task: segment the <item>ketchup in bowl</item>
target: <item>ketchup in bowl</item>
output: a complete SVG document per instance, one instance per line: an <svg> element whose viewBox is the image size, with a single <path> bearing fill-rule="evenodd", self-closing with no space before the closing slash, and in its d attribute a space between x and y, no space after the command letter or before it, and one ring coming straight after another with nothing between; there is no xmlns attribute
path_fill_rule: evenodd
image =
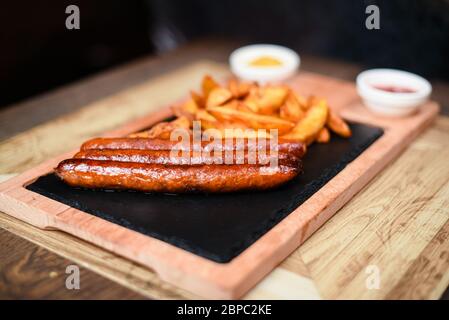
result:
<svg viewBox="0 0 449 320"><path fill-rule="evenodd" d="M373 85L374 88L379 90L391 93L415 93L416 91L416 90L411 88L399 86L389 85Z"/></svg>
<svg viewBox="0 0 449 320"><path fill-rule="evenodd" d="M401 70L389 69L373 69L364 71L358 75L356 80L357 86L357 91L361 97L364 104L372 111L387 116L408 116L419 110L420 106L424 104L428 99L432 90L431 84L425 79L415 74Z"/></svg>

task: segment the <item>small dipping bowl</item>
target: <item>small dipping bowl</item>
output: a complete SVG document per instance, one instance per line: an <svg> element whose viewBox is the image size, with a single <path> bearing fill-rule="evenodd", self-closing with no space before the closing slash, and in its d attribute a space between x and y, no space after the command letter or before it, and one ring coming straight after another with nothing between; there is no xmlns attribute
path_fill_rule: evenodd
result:
<svg viewBox="0 0 449 320"><path fill-rule="evenodd" d="M292 50L282 46L266 44L257 44L242 47L232 52L229 59L232 72L238 77L243 80L256 81L261 83L274 82L279 82L287 79L293 75L299 67L300 63L300 58L298 54Z"/></svg>
<svg viewBox="0 0 449 320"><path fill-rule="evenodd" d="M388 116L397 116L397 117L409 115L415 112L419 106L426 102L431 94L432 88L431 84L423 78L415 74L404 71L392 69L373 69L362 72L358 75L356 81L358 94L360 95L365 105L371 110L376 113Z"/></svg>

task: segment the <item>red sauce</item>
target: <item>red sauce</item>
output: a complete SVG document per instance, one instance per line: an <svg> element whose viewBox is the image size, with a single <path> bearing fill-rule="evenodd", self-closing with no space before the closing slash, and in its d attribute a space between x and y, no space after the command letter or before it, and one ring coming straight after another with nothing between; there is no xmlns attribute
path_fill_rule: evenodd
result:
<svg viewBox="0 0 449 320"><path fill-rule="evenodd" d="M402 87L390 85L373 85L373 87L379 90L380 90L392 93L414 93L417 91L414 89L409 88L405 87Z"/></svg>

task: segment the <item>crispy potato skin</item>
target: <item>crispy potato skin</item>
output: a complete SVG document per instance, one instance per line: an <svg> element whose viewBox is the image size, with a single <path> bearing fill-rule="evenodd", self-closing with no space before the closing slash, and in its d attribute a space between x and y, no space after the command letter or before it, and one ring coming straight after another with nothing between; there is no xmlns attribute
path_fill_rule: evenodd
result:
<svg viewBox="0 0 449 320"><path fill-rule="evenodd" d="M203 96L205 101L207 101L209 95L212 90L216 88L220 87L218 83L209 75L205 75L202 81L201 87L202 89Z"/></svg>
<svg viewBox="0 0 449 320"><path fill-rule="evenodd" d="M319 143L328 143L330 140L330 134L329 130L325 127L323 127L319 132L317 136L316 141Z"/></svg>
<svg viewBox="0 0 449 320"><path fill-rule="evenodd" d="M291 132L281 137L284 139L288 139L302 141L308 145L312 143L326 123L327 118L329 109L327 105L324 101L320 101L309 108L304 118L298 122Z"/></svg>
<svg viewBox="0 0 449 320"><path fill-rule="evenodd" d="M284 103L280 108L280 117L290 121L297 122L301 120L304 116L305 113L302 109L301 105L296 96L293 92L290 92L287 97L287 98Z"/></svg>
<svg viewBox="0 0 449 320"><path fill-rule="evenodd" d="M185 166L137 163L80 159L69 159L61 162L55 170L56 175L72 186L96 189L125 189L146 192L182 193L191 192L220 193L243 191L264 190L277 187L297 176L302 168L281 165L276 172L261 174L267 166L253 165L199 165Z"/></svg>
<svg viewBox="0 0 449 320"><path fill-rule="evenodd" d="M231 120L240 121L246 123L250 127L254 129L266 129L264 130L277 129L280 134L284 134L289 131L294 127L294 123L281 118L272 116L264 115L242 111L230 108L222 107L211 107L207 109L212 115L219 119L223 121Z"/></svg>
<svg viewBox="0 0 449 320"><path fill-rule="evenodd" d="M341 136L347 138L349 138L352 134L351 130L345 121L339 116L334 112L330 109L326 124L332 131Z"/></svg>
<svg viewBox="0 0 449 320"><path fill-rule="evenodd" d="M212 90L209 94L208 98L206 102L206 107L217 106L221 105L225 103L233 97L232 93L228 90L224 88L219 87Z"/></svg>

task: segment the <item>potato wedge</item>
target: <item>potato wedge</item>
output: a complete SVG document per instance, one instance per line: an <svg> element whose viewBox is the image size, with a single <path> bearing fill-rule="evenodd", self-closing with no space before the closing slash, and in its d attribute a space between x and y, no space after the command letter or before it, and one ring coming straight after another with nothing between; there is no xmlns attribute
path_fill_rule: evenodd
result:
<svg viewBox="0 0 449 320"><path fill-rule="evenodd" d="M181 116L171 121L170 124L175 128L183 128L187 129L190 128L191 125L191 121L186 117Z"/></svg>
<svg viewBox="0 0 449 320"><path fill-rule="evenodd" d="M289 92L289 93L284 103L280 108L280 117L286 119L290 121L297 122L304 117L305 112L303 110L296 96L293 92Z"/></svg>
<svg viewBox="0 0 449 320"><path fill-rule="evenodd" d="M224 116L223 118L219 119L221 124L223 124L223 128L249 128L249 126L243 122L241 121L237 121L231 117L228 117ZM223 107L232 109L245 112L249 112L252 113L251 109L245 105L245 104L240 101L236 99L233 99L228 102L221 107Z"/></svg>
<svg viewBox="0 0 449 320"><path fill-rule="evenodd" d="M259 139L271 139L273 138L268 131L264 130L260 130L235 128L214 128L214 131L210 134L215 137L218 131L220 135L219 137L225 139L245 138L252 139L258 138ZM209 136L208 130L205 130L204 133L205 137Z"/></svg>
<svg viewBox="0 0 449 320"><path fill-rule="evenodd" d="M218 120L212 115L207 111L203 109L200 109L196 114L196 118L194 119L201 122L201 127L203 130L220 127L220 124Z"/></svg>
<svg viewBox="0 0 449 320"><path fill-rule="evenodd" d="M309 109L306 114L304 118L298 122L296 126L287 134L281 137L285 139L298 140L308 144L312 143L320 131L326 123L328 115L328 108L327 104L325 100L317 100Z"/></svg>
<svg viewBox="0 0 449 320"><path fill-rule="evenodd" d="M218 83L209 75L205 75L203 78L201 88L202 86L202 91L204 100L207 101L209 95L212 90L218 87L220 87Z"/></svg>
<svg viewBox="0 0 449 320"><path fill-rule="evenodd" d="M241 121L223 121L222 123L222 127L225 129L250 129L250 127L245 123Z"/></svg>
<svg viewBox="0 0 449 320"><path fill-rule="evenodd" d="M129 137L138 138L136 137L143 138L152 138L169 139L172 131L176 129L181 128L188 130L190 127L190 121L186 116L182 116L170 122L161 122L153 126L151 129L136 133L129 135Z"/></svg>
<svg viewBox="0 0 449 320"><path fill-rule="evenodd" d="M210 92L206 102L206 107L219 106L225 103L232 98L232 94L228 89L220 87L216 87L218 88L215 88Z"/></svg>
<svg viewBox="0 0 449 320"><path fill-rule="evenodd" d="M200 108L205 108L205 102L204 97L203 97L195 91L191 90L193 91L190 91L190 95L193 100L197 105Z"/></svg>
<svg viewBox="0 0 449 320"><path fill-rule="evenodd" d="M318 104L321 99L320 98L313 95L312 95L307 98L306 103L305 110L307 110L312 106Z"/></svg>
<svg viewBox="0 0 449 320"><path fill-rule="evenodd" d="M242 138L255 139L253 138L262 139L272 139L273 137L268 131L264 130L256 130L244 131L241 135L238 130L234 130L233 132L232 130L232 134L225 132L225 138Z"/></svg>
<svg viewBox="0 0 449 320"><path fill-rule="evenodd" d="M182 117L184 116L190 119L191 120L195 119L196 112L199 110L199 107L195 101L191 98L189 98L189 99L182 103L177 105L172 106L172 108L174 115L178 117Z"/></svg>
<svg viewBox="0 0 449 320"><path fill-rule="evenodd" d="M228 81L228 88L229 90L232 94L234 98L240 98L239 87L238 89L239 83L239 82L237 79L233 78Z"/></svg>
<svg viewBox="0 0 449 320"><path fill-rule="evenodd" d="M351 130L346 122L332 110L329 110L329 112L326 124L332 131L341 136L347 138L351 136L352 134Z"/></svg>
<svg viewBox="0 0 449 320"><path fill-rule="evenodd" d="M236 109L240 111L252 113L254 113L251 108L244 103L243 102L239 102Z"/></svg>
<svg viewBox="0 0 449 320"><path fill-rule="evenodd" d="M288 87L284 86L266 86L250 92L256 96L252 99L255 99L257 106L257 112L263 114L270 115L276 113L284 102L289 92Z"/></svg>
<svg viewBox="0 0 449 320"><path fill-rule="evenodd" d="M236 99L232 99L226 102L226 103L221 106L224 107L225 107L233 109L238 109L240 103L241 104L242 102Z"/></svg>
<svg viewBox="0 0 449 320"><path fill-rule="evenodd" d="M300 105L302 110L305 111L308 109L308 101L303 95L299 94L296 92L292 91L295 96L296 99Z"/></svg>
<svg viewBox="0 0 449 320"><path fill-rule="evenodd" d="M253 112L251 108L248 107L245 103L241 101L236 99L233 99L231 100L221 106L229 108L246 112Z"/></svg>
<svg viewBox="0 0 449 320"><path fill-rule="evenodd" d="M211 107L206 109L214 116L219 120L241 121L247 125L251 128L256 129L277 129L279 135L285 134L289 131L294 127L294 123L277 117L257 114L248 112L241 111L229 108L223 107Z"/></svg>
<svg viewBox="0 0 449 320"><path fill-rule="evenodd" d="M257 90L258 92L258 88L252 88L250 91L250 92L243 101L244 104L253 112L257 113L259 110L259 100Z"/></svg>
<svg viewBox="0 0 449 320"><path fill-rule="evenodd" d="M330 134L329 130L325 127L323 127L318 133L316 140L319 143L328 143L330 140Z"/></svg>
<svg viewBox="0 0 449 320"><path fill-rule="evenodd" d="M251 88L255 87L255 84L251 82L240 81L234 78L228 81L228 88L229 90L232 94L234 98L239 99L246 97L249 93L251 89Z"/></svg>
<svg viewBox="0 0 449 320"><path fill-rule="evenodd" d="M197 120L201 122L201 126L202 130L212 129L216 129L222 132L226 129L248 129L249 127L244 123L240 121L232 121L224 120L220 121L215 117L205 110L200 110L197 115Z"/></svg>

